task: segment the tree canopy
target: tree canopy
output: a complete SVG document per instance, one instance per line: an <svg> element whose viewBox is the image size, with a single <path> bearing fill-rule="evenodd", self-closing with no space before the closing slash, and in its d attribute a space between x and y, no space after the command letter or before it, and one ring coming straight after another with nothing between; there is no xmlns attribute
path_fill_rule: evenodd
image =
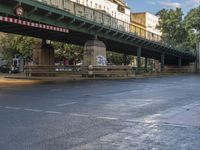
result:
<svg viewBox="0 0 200 150"><path fill-rule="evenodd" d="M22 56L24 58L28 60L32 58L32 53L33 47L41 41L41 40L31 37L17 35L11 34L6 34L6 35L1 37L0 39L0 43L2 47L3 51L2 50L3 59L9 61L11 61L14 56L15 55L17 54Z"/></svg>
<svg viewBox="0 0 200 150"><path fill-rule="evenodd" d="M200 28L200 7L199 7L192 9L184 18L181 8L176 8L175 10L171 9L170 10L166 9L163 9L158 12L157 15L159 15L160 19L159 20L159 25L156 27L161 30L162 34L162 36L161 38L163 42L165 42L182 50L188 51L194 51L195 49L197 40L198 40Z"/></svg>

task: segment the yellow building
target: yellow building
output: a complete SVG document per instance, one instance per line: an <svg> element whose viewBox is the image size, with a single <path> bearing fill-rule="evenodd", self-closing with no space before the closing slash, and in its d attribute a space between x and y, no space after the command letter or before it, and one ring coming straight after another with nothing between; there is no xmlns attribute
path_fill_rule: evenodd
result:
<svg viewBox="0 0 200 150"><path fill-rule="evenodd" d="M138 35L144 37L146 36L146 32L145 21L145 16L144 14L136 13L131 13L130 18L130 31L137 34Z"/></svg>
<svg viewBox="0 0 200 150"><path fill-rule="evenodd" d="M153 40L159 41L161 36L161 32L155 27L158 25L159 17L156 16L150 13L146 12L141 12L137 13L131 13L130 18L130 31L134 33L135 33L140 36L148 39Z"/></svg>

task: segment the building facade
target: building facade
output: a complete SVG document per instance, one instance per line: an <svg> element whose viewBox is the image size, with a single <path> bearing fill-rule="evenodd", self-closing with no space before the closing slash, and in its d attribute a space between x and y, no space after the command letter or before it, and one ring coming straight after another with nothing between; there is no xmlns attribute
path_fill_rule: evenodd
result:
<svg viewBox="0 0 200 150"><path fill-rule="evenodd" d="M160 38L162 34L156 27L158 25L159 21L159 17L147 12L141 12L139 13L131 13L130 20L130 31L133 32L134 32L140 36L144 37L151 40L156 40L156 41L160 40Z"/></svg>
<svg viewBox="0 0 200 150"><path fill-rule="evenodd" d="M128 8L126 3L122 0L71 0L71 1L82 4L82 5L98 10L106 12L106 13L115 18L122 21L128 23L129 25L130 21L130 9Z"/></svg>

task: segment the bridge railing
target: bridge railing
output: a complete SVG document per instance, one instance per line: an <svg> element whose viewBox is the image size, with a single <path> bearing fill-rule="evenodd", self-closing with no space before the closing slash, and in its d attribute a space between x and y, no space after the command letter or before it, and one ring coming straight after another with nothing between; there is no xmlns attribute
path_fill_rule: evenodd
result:
<svg viewBox="0 0 200 150"><path fill-rule="evenodd" d="M78 3L73 2L69 0L36 0L47 4L61 9L66 11L79 17L82 17L88 20L93 21L97 23L102 24L105 26L122 31L131 33L135 35L149 40L156 41L158 41L157 42L161 40L161 38L160 36L156 34L145 30L141 28L131 24L115 18L113 17L109 14L101 10L92 9L92 8L82 5Z"/></svg>
<svg viewBox="0 0 200 150"><path fill-rule="evenodd" d="M27 76L31 77L32 76L50 76L69 75L79 75L85 77L94 77L92 78L99 77L121 77L134 75L134 71L133 71L132 67L126 66L91 66L70 66L72 65L66 66L58 66L36 65L30 65L24 67L24 71L26 75Z"/></svg>

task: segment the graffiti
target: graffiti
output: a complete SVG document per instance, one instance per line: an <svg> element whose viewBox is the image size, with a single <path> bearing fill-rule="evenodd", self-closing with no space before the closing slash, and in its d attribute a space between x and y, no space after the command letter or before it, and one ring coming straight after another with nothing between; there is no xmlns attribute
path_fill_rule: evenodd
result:
<svg viewBox="0 0 200 150"><path fill-rule="evenodd" d="M97 57L96 55L97 65L106 66L106 58L104 56L100 55L98 55Z"/></svg>

